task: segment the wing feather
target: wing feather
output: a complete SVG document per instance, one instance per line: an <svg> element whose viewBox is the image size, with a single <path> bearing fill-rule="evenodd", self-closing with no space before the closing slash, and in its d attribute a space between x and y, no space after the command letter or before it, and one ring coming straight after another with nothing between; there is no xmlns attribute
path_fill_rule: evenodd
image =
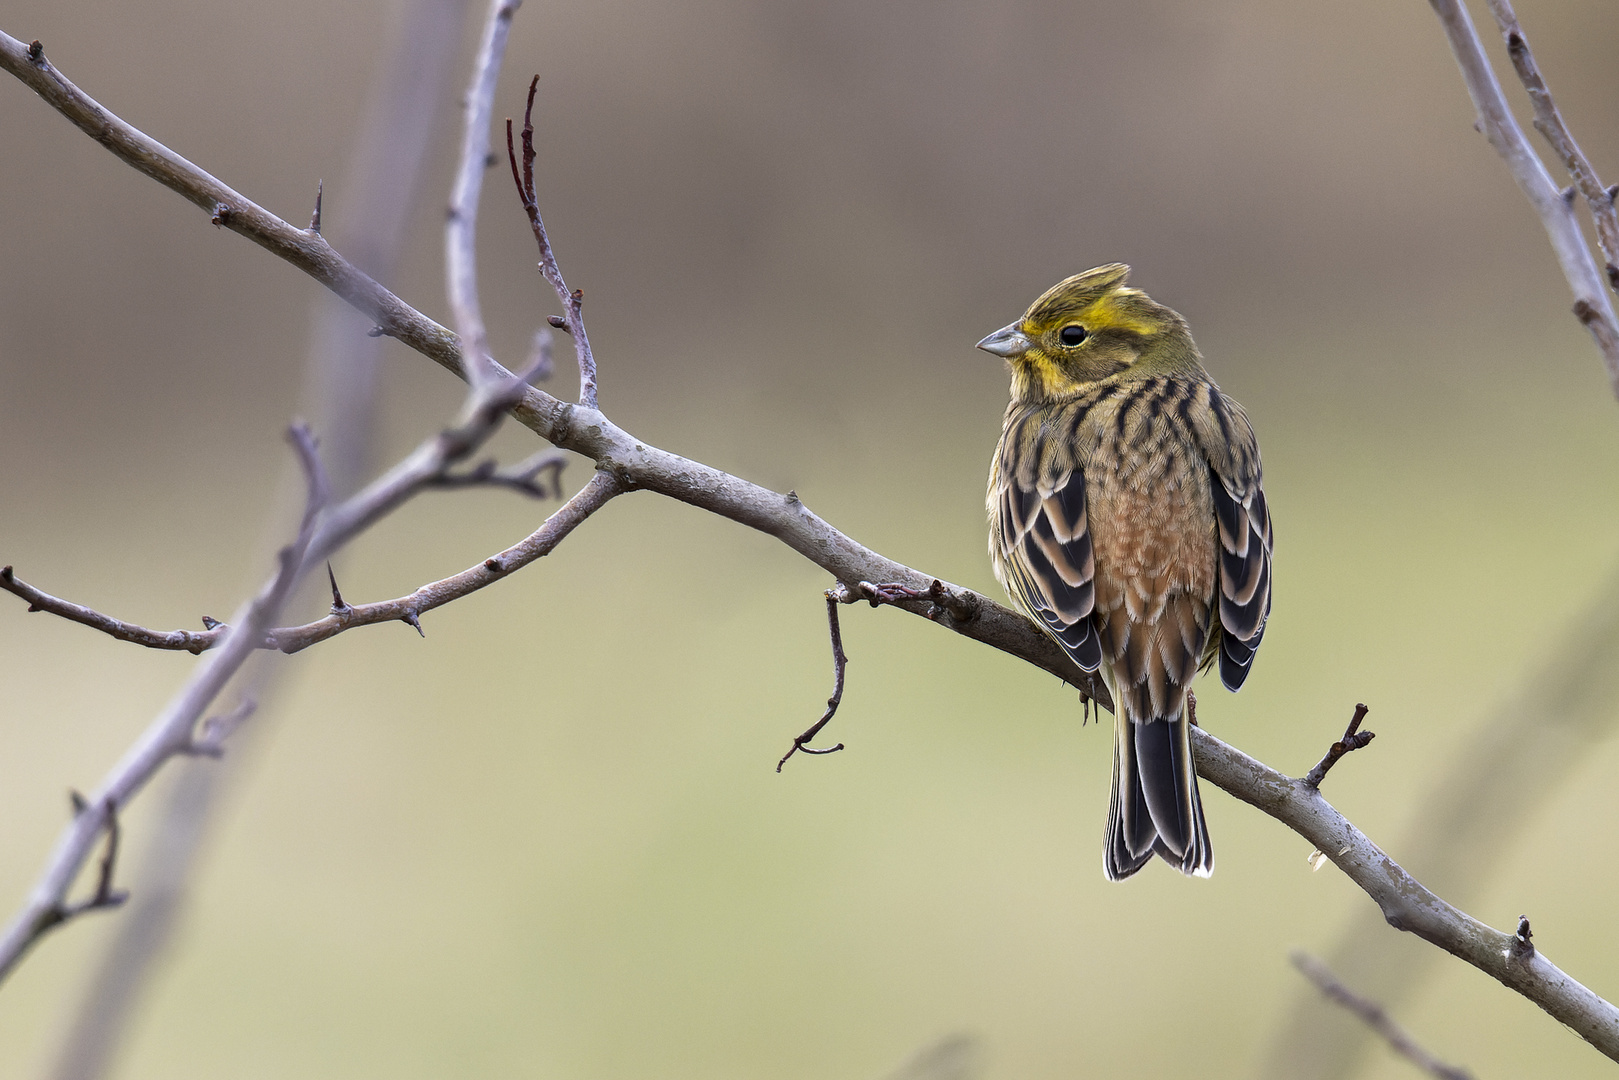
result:
<svg viewBox="0 0 1619 1080"><path fill-rule="evenodd" d="M1088 524L1083 473L1075 469L1062 476L1033 483L1011 476L1005 477L1001 488L999 514L1009 584L1027 609L1031 611L1083 671L1096 672L1102 663L1101 645L1091 619L1095 606L1095 562Z"/></svg>

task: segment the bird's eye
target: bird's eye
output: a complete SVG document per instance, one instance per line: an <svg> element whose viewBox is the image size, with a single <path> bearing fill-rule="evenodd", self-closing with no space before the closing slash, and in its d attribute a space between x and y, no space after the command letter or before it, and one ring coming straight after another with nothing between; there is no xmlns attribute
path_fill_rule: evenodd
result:
<svg viewBox="0 0 1619 1080"><path fill-rule="evenodd" d="M1086 339L1088 333L1082 325L1072 324L1062 328L1059 335L1062 343L1068 346L1078 345Z"/></svg>

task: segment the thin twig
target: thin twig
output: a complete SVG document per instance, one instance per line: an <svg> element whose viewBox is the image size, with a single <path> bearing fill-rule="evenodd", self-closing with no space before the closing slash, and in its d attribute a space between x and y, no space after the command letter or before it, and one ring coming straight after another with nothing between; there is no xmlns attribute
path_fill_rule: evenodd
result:
<svg viewBox="0 0 1619 1080"><path fill-rule="evenodd" d="M478 295L476 259L476 227L482 182L489 160L489 131L493 110L493 100L512 20L522 0L491 0L471 80L464 97L464 129L459 164L448 207L445 239L447 292L455 328L471 361L469 372L473 384L499 376L491 358Z"/></svg>
<svg viewBox="0 0 1619 1080"><path fill-rule="evenodd" d="M1597 238L1605 258L1604 270L1610 286L1619 291L1619 215L1615 209L1615 192L1602 184L1590 162L1568 129L1532 54L1509 0L1489 0L1491 10L1503 35L1511 61L1532 103L1535 116L1534 125L1560 158L1590 210Z"/></svg>
<svg viewBox="0 0 1619 1080"><path fill-rule="evenodd" d="M1323 962L1301 951L1294 951L1290 957L1292 964L1327 997L1358 1017L1371 1029L1384 1038L1393 1050L1430 1075L1445 1080L1473 1080L1472 1074L1464 1069L1446 1064L1414 1040L1403 1028L1390 1018L1384 1008L1376 1002L1357 994L1344 985Z"/></svg>
<svg viewBox="0 0 1619 1080"><path fill-rule="evenodd" d="M159 631L110 616L97 610L55 596L17 578L11 566L0 567L0 589L28 601L30 612L46 612L95 629L116 639L160 650L202 653L218 646L230 628L228 624L205 618L207 629ZM428 476L420 480L419 488L458 488L474 486L506 487L537 498L562 498L561 473L567 459L556 451L542 451L516 466L499 470L491 460L467 472ZM258 648L291 652L312 644L307 627L271 629ZM327 567L333 597L332 614L340 619L343 628L402 618L403 614L366 621L358 615L344 615L346 608L329 563ZM465 593L444 597L430 606L437 607ZM434 585L422 589L437 591ZM541 477L549 476L549 486ZM324 640L329 634L313 640Z"/></svg>
<svg viewBox="0 0 1619 1080"><path fill-rule="evenodd" d="M1619 398L1619 329L1603 275L1599 273L1573 210L1531 146L1508 106L1463 0L1429 0L1441 22L1478 115L1477 127L1486 135L1542 221L1555 254L1575 297L1574 311L1601 350L1615 396Z"/></svg>
<svg viewBox="0 0 1619 1080"><path fill-rule="evenodd" d="M465 473L448 473L431 481L428 486L439 488L459 488L477 486L493 486L504 487L541 499L562 498L561 474L567 462L567 455L558 451L540 451L519 464L503 469L492 459L487 459ZM541 478L542 474L549 475L549 486Z"/></svg>
<svg viewBox="0 0 1619 1080"><path fill-rule="evenodd" d="M1309 772L1303 780L1311 788L1318 788L1329 770L1344 756L1369 744L1376 735L1372 731L1360 732L1359 728L1369 710L1364 703L1356 705L1352 718L1342 738L1331 746L1325 755Z"/></svg>
<svg viewBox="0 0 1619 1080"><path fill-rule="evenodd" d="M557 293L565 312L562 322L551 324L565 330L573 338L581 379L579 403L592 410L597 409L597 369L582 319L582 290L569 290L559 268L538 206L533 175L534 152L532 114L539 78L535 74L528 90L522 133L522 165L520 174L517 155L513 141L513 125L509 118L506 123L507 150L513 176L524 209L530 221L540 254L539 269Z"/></svg>
<svg viewBox="0 0 1619 1080"><path fill-rule="evenodd" d="M199 631L180 630L158 631L106 615L94 609L53 596L15 577L13 566L0 567L0 588L26 600L29 613L47 612L100 631L117 639L157 649L187 651L199 654L215 645L223 635L219 629Z"/></svg>
<svg viewBox="0 0 1619 1080"><path fill-rule="evenodd" d="M553 551L583 521L624 490L616 476L598 471L587 484L528 537L456 575L421 586L410 594L390 600L347 606L346 610L300 626L276 628L267 635L267 646L292 654L358 627L391 622L405 622L420 631L420 616L497 582Z"/></svg>
<svg viewBox="0 0 1619 1080"><path fill-rule="evenodd" d="M813 748L808 745L833 718L842 700L848 658L843 650L838 610L840 601L833 589L825 592L830 639L834 669L834 690L828 700L825 712L812 726L794 739L792 745L778 762L775 771L779 774L787 761L798 751L813 755L825 755L845 749L841 741L830 747Z"/></svg>

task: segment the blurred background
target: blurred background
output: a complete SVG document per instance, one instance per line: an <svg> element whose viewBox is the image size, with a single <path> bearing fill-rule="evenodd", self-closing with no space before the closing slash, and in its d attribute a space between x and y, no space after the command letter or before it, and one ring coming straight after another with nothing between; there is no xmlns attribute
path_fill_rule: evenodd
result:
<svg viewBox="0 0 1619 1080"><path fill-rule="evenodd" d="M1189 320L1216 378L1253 416L1278 533L1275 606L1263 654L1240 697L1204 687L1201 722L1276 768L1302 775L1364 700L1378 740L1328 779L1327 796L1410 870L1447 844L1425 809L1448 783L1488 813L1504 793L1453 772L1502 709L1520 717L1619 563L1619 410L1536 219L1481 136L1441 31L1426 3L1145 2L599 2L525 6L514 26L497 116L518 114L528 76L540 73L538 191L565 274L584 294L606 413L640 438L785 491L867 545L926 572L997 594L985 552L982 485L1007 394L1003 367L971 346L1061 277L1112 259ZM1121 886L1099 871L1112 729L1082 722L1077 696L1044 673L893 611L845 610L849 689L829 737L847 751L772 768L830 691L821 572L774 541L647 493L617 499L544 562L423 622L350 633L285 663L279 690L234 751L174 939L134 1012L112 1076L875 1079L922 1055L977 1077L1306 1075L1286 1055L1316 993L1287 963L1293 947L1330 956L1370 901L1290 831L1205 784L1219 873L1195 882L1157 865ZM0 560L44 589L164 629L226 616L267 570L277 491L319 311L319 287L121 164L9 78L0 81ZM354 162L405 7L387 3L9 0L0 19L101 103L298 225L325 178L325 234L343 251L377 193ZM67 788L91 789L197 662L114 642L0 597L0 909L19 905L67 816ZM1498 928L1527 912L1547 956L1610 1000L1619 990L1611 896L1619 881L1619 755L1606 705L1518 803L1450 897ZM1381 925L1347 951L1394 976L1394 1015L1438 1055L1492 1075L1606 1076L1612 1064L1517 995ZM504 493L425 496L366 536L337 567L348 601L389 598L468 566L528 533L551 508ZM381 145L426 138L388 286L442 321L441 227L480 5L450 6L447 83ZM1619 179L1619 31L1595 0L1540 0L1518 12L1560 106L1600 172ZM122 913L89 917L44 942L0 991L0 1075L47 1076ZM496 354L516 364L556 300L533 270L533 243L502 166L489 174L481 225L483 296ZM390 460L454 415L459 384L394 341L381 343L376 461ZM149 848L166 789L195 762L175 766L124 817L130 873ZM1378 1045L1329 1064L1347 1076L1403 1077L1411 1068ZM495 446L511 462L538 448L515 426ZM357 341L368 324L352 314L327 325ZM561 349L554 393L577 384Z"/></svg>

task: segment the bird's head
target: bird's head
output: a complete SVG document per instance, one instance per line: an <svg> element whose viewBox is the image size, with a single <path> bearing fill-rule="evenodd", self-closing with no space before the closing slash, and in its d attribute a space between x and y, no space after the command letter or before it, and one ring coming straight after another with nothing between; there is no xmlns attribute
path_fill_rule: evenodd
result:
<svg viewBox="0 0 1619 1080"><path fill-rule="evenodd" d="M1021 319L984 338L976 347L1007 359L1013 371L1013 400L1036 401L1060 398L1106 378L1134 379L1201 369L1201 361L1183 318L1126 284L1130 267L1115 262L1098 267L1059 282L1035 300Z"/></svg>

